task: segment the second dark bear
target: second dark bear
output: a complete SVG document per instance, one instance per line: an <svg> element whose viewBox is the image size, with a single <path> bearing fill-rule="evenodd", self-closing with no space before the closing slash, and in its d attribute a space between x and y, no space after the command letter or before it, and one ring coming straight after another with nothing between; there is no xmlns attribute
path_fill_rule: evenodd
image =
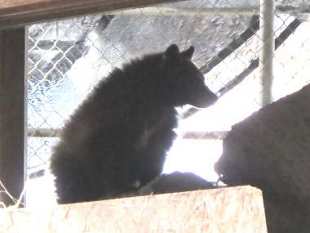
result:
<svg viewBox="0 0 310 233"><path fill-rule="evenodd" d="M175 137L174 129L177 125L177 115L175 107L189 104L199 107L207 107L218 99L204 84L204 77L191 60L194 50L193 46L181 53L176 45L170 45L165 52L147 55L126 65L121 69L116 69L106 78L101 81L88 98L84 101L64 127L60 143L55 147L51 162L51 170L55 177L56 190L59 203L70 203L95 200L116 197L135 192L141 187L161 173L167 150L169 149Z"/></svg>

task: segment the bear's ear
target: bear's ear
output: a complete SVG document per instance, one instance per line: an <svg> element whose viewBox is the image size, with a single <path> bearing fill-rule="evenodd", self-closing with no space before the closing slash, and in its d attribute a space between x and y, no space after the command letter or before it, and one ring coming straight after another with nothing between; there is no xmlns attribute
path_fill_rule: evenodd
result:
<svg viewBox="0 0 310 233"><path fill-rule="evenodd" d="M191 60L193 56L194 52L194 50L195 50L193 46L190 47L190 48L182 52L181 53L182 56L186 59Z"/></svg>
<svg viewBox="0 0 310 233"><path fill-rule="evenodd" d="M180 54L178 46L175 44L173 44L169 46L166 50L164 54L166 57L176 57Z"/></svg>

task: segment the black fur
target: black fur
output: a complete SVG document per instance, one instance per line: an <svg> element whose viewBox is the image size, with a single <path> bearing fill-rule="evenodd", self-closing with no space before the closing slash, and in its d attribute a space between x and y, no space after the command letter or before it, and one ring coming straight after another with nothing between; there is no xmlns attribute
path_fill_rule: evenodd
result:
<svg viewBox="0 0 310 233"><path fill-rule="evenodd" d="M177 45L171 45L165 52L156 54L147 55L126 65L121 69L115 69L107 78L103 79L91 94L81 105L64 127L60 143L55 147L51 162L51 169L56 178L55 182L59 203L70 203L116 197L133 192L160 174L166 156L166 152L170 147L175 137L174 129L177 125L177 115L174 107L190 104L200 107L205 107L213 103L217 98L204 84L202 75L191 61L194 50L193 46L184 52L179 52Z"/></svg>

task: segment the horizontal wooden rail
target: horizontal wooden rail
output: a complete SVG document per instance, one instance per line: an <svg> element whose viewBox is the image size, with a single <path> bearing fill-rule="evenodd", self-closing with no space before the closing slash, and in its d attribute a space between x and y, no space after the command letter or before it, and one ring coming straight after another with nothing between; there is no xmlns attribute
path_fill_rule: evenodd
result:
<svg viewBox="0 0 310 233"><path fill-rule="evenodd" d="M121 233L146 233L159 232L182 233L215 233L219 232L232 233L239 233L243 232L252 233L267 233L262 194L260 190L248 186L240 187L213 189L209 190L147 196L83 203L62 205L53 207L44 207L44 203L36 209L0 209L0 233L31 233L35 232L46 233L56 233L60 232L73 233L88 233L95 232L112 233L116 232Z"/></svg>
<svg viewBox="0 0 310 233"><path fill-rule="evenodd" d="M141 7L143 7L161 3L177 1L178 0L0 0L0 29L15 26L24 25L30 23L60 18L75 16L83 14L89 14L99 12L113 11L117 10Z"/></svg>

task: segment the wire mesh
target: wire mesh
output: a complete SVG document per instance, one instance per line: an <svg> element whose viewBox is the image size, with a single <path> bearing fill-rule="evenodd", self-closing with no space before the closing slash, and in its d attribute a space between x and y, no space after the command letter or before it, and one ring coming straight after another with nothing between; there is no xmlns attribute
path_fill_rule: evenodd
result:
<svg viewBox="0 0 310 233"><path fill-rule="evenodd" d="M199 0L165 4L159 6L95 15L33 25L28 28L27 50L28 73L27 77L28 103L28 138L27 171L30 178L36 177L36 172L47 167L53 146L58 140L59 131L72 112L87 95L100 79L104 77L114 68L133 58L147 53L161 51L171 44L176 42L182 49L194 44L196 50L194 61L205 74L207 85L221 96L217 104L210 109L201 111L182 109L183 116L187 119L180 123L181 140L194 140L197 148L197 142L204 143L203 138L219 142L233 124L243 119L261 107L260 65L258 61L263 42L259 33L259 17L258 7L244 7L245 2L229 0ZM284 31L287 37L278 38L278 43L284 43L275 50L274 61L273 98L276 100L299 89L308 83L310 42L310 35L305 31L310 22L304 21L301 26L289 27L297 17L276 11L275 16L274 35L277 39ZM189 160L184 158L184 164L188 164ZM181 150L171 149L177 153ZM168 159L167 164L173 163Z"/></svg>

